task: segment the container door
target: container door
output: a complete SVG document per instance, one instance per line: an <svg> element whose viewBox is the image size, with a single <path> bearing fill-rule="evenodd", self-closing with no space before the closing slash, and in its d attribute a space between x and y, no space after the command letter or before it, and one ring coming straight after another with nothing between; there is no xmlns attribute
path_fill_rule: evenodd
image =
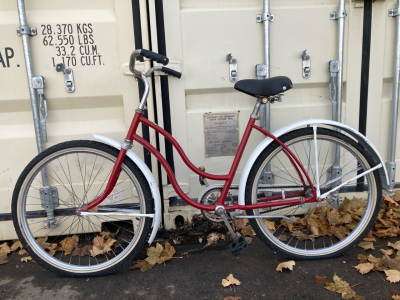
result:
<svg viewBox="0 0 400 300"><path fill-rule="evenodd" d="M122 142L139 102L140 89L128 69L129 54L137 47L148 47L146 1L102 0L90 0L86 1L72 0L65 1L25 0L27 18L29 26L37 28L38 35L30 38L33 61L34 75L44 76L46 83L45 93L48 106L48 117L47 122L48 142L44 144L45 148L64 141L80 139L93 140L92 133L103 135ZM0 240L12 239L16 238L11 219L11 199L14 186L23 169L37 153L21 38L17 35L16 30L19 25L16 1L0 0L0 117L0 155L1 159L0 182ZM75 92L67 94L62 73L57 73L54 66L58 63L62 63L73 70L75 85ZM151 167L152 163L141 147L135 147L134 151ZM139 133L155 144L155 139L145 130L139 129ZM150 66L148 62L138 62L138 67L142 69ZM153 116L153 105L149 103L149 115Z"/></svg>

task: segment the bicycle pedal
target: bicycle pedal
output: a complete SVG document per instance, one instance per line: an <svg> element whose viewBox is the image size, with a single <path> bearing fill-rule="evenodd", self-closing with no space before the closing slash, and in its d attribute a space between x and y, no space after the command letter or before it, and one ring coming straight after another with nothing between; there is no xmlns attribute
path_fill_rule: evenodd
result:
<svg viewBox="0 0 400 300"><path fill-rule="evenodd" d="M239 236L241 237L234 238L233 242L229 245L230 251L236 256L242 253L248 248L248 244L243 235Z"/></svg>

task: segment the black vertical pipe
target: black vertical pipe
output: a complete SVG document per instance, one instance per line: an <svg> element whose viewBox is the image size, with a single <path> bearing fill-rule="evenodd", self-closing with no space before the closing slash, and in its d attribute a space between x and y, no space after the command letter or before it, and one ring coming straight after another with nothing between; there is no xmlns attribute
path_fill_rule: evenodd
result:
<svg viewBox="0 0 400 300"><path fill-rule="evenodd" d="M167 57L166 48L165 27L164 23L163 0L155 0L156 29L157 34L158 48L158 53ZM164 128L168 133L172 134L172 129L170 107L169 89L168 82L168 75L160 76L161 84L162 104L163 116ZM165 145L166 159L172 170L175 174L173 152L173 147L171 143L165 138ZM167 183L170 184L169 178Z"/></svg>
<svg viewBox="0 0 400 300"><path fill-rule="evenodd" d="M369 78L371 43L372 17L372 8L373 0L364 0L363 32L362 51L361 81L360 96L359 123L359 132L366 136L367 117L368 99ZM364 181L364 177L362 177L357 180L357 190L363 190ZM362 171L357 172L360 174Z"/></svg>
<svg viewBox="0 0 400 300"><path fill-rule="evenodd" d="M365 0L364 3L363 33L362 50L361 82L360 99L359 122L359 132L366 136L367 115L368 99L369 76L370 62L371 39L372 17L372 6L373 0Z"/></svg>
<svg viewBox="0 0 400 300"><path fill-rule="evenodd" d="M141 22L140 9L140 5L139 0L132 0L132 13L133 17L135 48L138 49L143 49L142 33ZM144 155L144 161L151 171L152 170L151 153L147 149L143 147ZM146 141L150 142L149 126L142 124L142 136ZM139 94L140 100L144 93L144 86L143 82L139 80L138 83ZM143 116L147 118L149 113L145 109ZM144 61L142 56L140 56L136 59L142 62Z"/></svg>

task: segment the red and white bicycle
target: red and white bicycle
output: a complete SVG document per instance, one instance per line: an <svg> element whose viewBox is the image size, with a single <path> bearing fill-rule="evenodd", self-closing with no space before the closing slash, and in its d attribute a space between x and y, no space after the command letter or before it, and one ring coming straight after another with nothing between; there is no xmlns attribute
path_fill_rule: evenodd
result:
<svg viewBox="0 0 400 300"><path fill-rule="evenodd" d="M327 120L304 120L286 126L271 134L255 124L261 104L280 100L281 94L292 88L292 81L286 77L278 77L262 80L243 80L235 83L235 89L255 97L256 103L245 130L229 173L225 175L215 175L204 172L191 163L175 139L167 132L143 116L149 90L148 77L156 70L181 78L181 74L165 67L155 66L143 74L135 69L135 59L139 54L167 66L168 58L147 50L135 50L130 57L130 69L136 78L142 80L145 86L145 91L123 144L106 137L93 135L99 141L79 140L60 143L42 152L31 161L19 177L12 199L12 211L15 228L23 245L35 261L46 268L63 275L81 277L104 275L115 271L134 258L146 241L150 244L156 236L161 217L161 199L155 179L147 166L131 149L134 140L146 148L161 162L176 193L188 204L201 210L209 220L224 222L232 235L233 241L230 247L234 254L240 254L248 246L243 236L237 238L229 223L236 218L247 218L259 238L277 252L295 259L315 259L336 257L354 247L371 229L380 208L382 184L388 184L384 162L374 147L362 134L343 124ZM172 143L188 167L205 183L207 179L226 182L222 184L208 185L197 201L190 198L181 190L168 163L152 145L135 133L140 122L157 131ZM250 135L253 129L266 136L251 154L242 172L239 184L233 184L233 179ZM358 210L347 210L352 217L339 219L332 211L343 207L345 201L347 206ZM302 216L312 217L317 215L318 227L313 227ZM302 231L293 231L300 221L304 222ZM345 223L345 229L337 226Z"/></svg>

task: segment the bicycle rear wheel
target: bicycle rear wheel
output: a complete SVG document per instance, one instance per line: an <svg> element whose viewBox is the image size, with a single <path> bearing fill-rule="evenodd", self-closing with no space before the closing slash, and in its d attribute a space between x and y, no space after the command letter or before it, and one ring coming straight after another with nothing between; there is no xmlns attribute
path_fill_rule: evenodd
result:
<svg viewBox="0 0 400 300"><path fill-rule="evenodd" d="M97 197L104 191L119 151L107 145L92 141L71 141L56 145L46 150L33 159L21 174L14 190L12 204L12 212L15 229L24 247L34 260L47 269L62 275L74 277L100 276L114 272L133 259L143 246L151 228L153 218L101 215L77 215L76 211ZM113 192L92 212L123 212L138 211L142 214L152 214L154 210L151 192L143 173L129 158L125 158L121 167L121 173ZM45 211L45 193L54 207L54 218ZM42 175L43 171L47 173L48 184Z"/></svg>
<svg viewBox="0 0 400 300"><path fill-rule="evenodd" d="M279 206L279 200L273 200L278 206L266 209L247 210L247 215L277 215L289 217L297 221L294 223L281 217L275 217L271 219L250 219L250 223L256 233L264 243L276 251L288 257L302 260L329 258L339 256L358 244L369 231L374 223L380 208L382 188L378 171L370 172L361 180L352 180L358 174L368 170L375 166L367 151L354 141L345 135L325 128L317 128L317 152L314 151L313 128L305 128L290 132L279 138L298 158L315 186L318 177L322 194L345 182L351 180L335 192L327 196L324 201L314 203ZM245 194L246 204L265 202L266 196L273 194L285 194L285 200L311 196L308 185L303 183L284 152L282 147L274 141L262 152L252 168L247 182ZM274 182L266 180L267 176L274 178ZM316 157L318 161L318 175L316 171Z"/></svg>

